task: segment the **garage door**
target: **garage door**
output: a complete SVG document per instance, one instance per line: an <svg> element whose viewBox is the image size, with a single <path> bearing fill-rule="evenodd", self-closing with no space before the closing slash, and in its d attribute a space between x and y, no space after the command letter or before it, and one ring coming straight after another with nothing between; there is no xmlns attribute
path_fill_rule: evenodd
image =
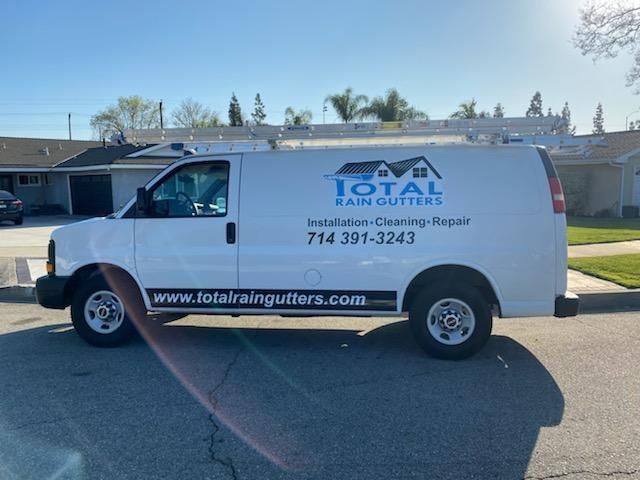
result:
<svg viewBox="0 0 640 480"><path fill-rule="evenodd" d="M103 216L107 215L113 212L111 177L110 173L104 175L81 175L69 177L71 193L72 207L72 213L76 215Z"/></svg>
<svg viewBox="0 0 640 480"><path fill-rule="evenodd" d="M0 190L9 191L7 192L14 193L13 186L13 179L11 175L0 175Z"/></svg>

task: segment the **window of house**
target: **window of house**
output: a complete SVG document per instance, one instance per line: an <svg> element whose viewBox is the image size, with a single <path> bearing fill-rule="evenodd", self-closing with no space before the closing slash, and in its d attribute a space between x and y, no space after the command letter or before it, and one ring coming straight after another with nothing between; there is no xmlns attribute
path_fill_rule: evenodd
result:
<svg viewBox="0 0 640 480"><path fill-rule="evenodd" d="M416 178L426 178L428 175L428 168L424 167L419 167L421 168L413 168L413 177Z"/></svg>
<svg viewBox="0 0 640 480"><path fill-rule="evenodd" d="M21 174L22 175L18 175L18 185L21 186L39 186L40 184L40 175L38 174L33 175Z"/></svg>
<svg viewBox="0 0 640 480"><path fill-rule="evenodd" d="M380 169L378 172L378 176L381 177L388 177L388 170L386 169Z"/></svg>

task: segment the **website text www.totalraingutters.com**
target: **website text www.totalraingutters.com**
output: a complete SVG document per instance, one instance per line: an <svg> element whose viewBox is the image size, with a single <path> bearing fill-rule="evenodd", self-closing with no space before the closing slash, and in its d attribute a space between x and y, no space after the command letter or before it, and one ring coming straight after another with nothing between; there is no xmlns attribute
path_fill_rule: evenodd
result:
<svg viewBox="0 0 640 480"><path fill-rule="evenodd" d="M340 306L349 307L367 305L367 296L363 294L347 294L303 293L298 291L272 292L221 290L201 290L199 291L159 291L150 292L152 304L158 306L194 306L198 307L207 306L215 306L220 308L231 307L244 307L263 308L286 307L292 308L313 306L317 307L326 306L333 307Z"/></svg>

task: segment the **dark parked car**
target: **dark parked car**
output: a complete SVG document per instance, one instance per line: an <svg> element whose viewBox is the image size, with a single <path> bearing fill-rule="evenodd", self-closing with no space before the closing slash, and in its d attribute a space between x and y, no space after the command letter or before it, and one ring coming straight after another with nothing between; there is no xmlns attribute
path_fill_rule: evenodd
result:
<svg viewBox="0 0 640 480"><path fill-rule="evenodd" d="M11 220L17 225L21 225L23 222L23 202L9 192L0 189L0 222L4 220Z"/></svg>

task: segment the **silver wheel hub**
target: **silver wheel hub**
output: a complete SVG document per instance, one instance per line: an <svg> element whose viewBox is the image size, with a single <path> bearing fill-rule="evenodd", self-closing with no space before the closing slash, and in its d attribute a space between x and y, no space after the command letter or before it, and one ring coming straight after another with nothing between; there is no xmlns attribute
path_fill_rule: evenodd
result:
<svg viewBox="0 0 640 480"><path fill-rule="evenodd" d="M453 298L444 298L434 303L429 310L426 321L428 331L433 338L440 343L451 346L462 344L470 338L475 328L476 323L474 313L467 303L459 299Z"/></svg>
<svg viewBox="0 0 640 480"><path fill-rule="evenodd" d="M87 325L93 330L102 334L108 334L113 332L119 328L123 322L125 313L123 304L119 297L114 293L110 291L102 290L94 293L89 297L85 303L84 314Z"/></svg>
<svg viewBox="0 0 640 480"><path fill-rule="evenodd" d="M103 302L96 310L96 314L98 318L104 321L111 321L115 319L117 315L117 307L111 302Z"/></svg>
<svg viewBox="0 0 640 480"><path fill-rule="evenodd" d="M458 311L452 309L448 309L441 313L438 320L442 329L449 331L454 331L459 329L462 325L462 317Z"/></svg>

